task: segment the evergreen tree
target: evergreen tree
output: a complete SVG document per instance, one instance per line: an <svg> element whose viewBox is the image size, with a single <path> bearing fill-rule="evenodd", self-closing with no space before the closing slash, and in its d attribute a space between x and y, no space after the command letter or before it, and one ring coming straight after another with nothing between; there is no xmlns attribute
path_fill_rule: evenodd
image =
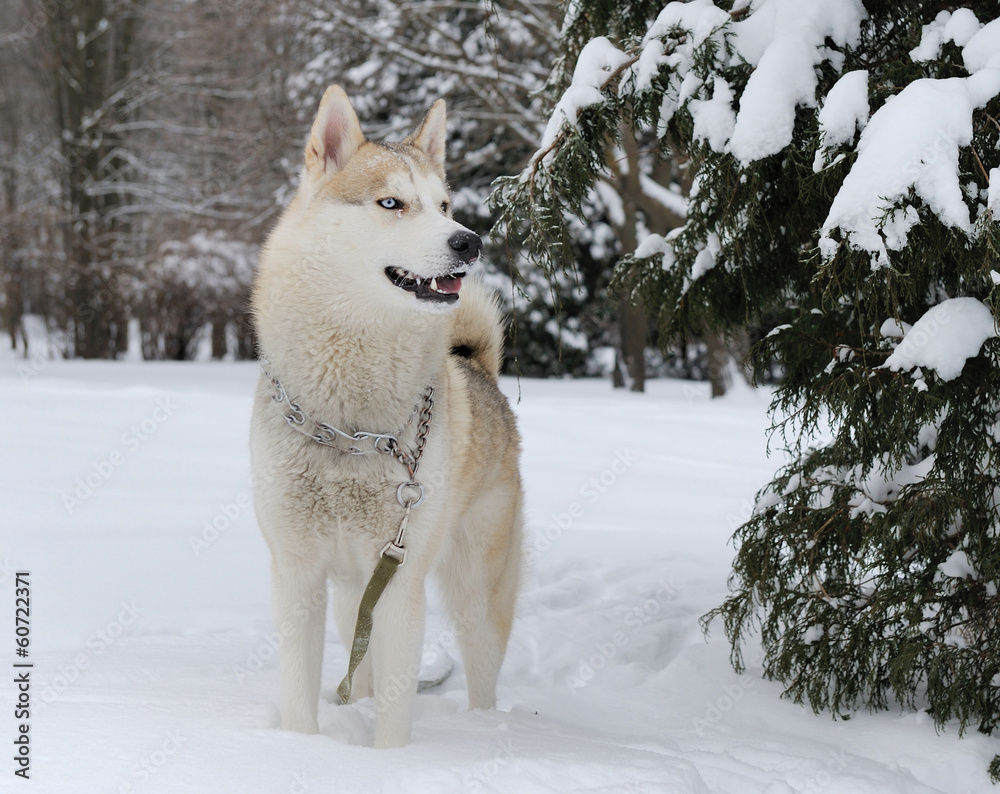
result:
<svg viewBox="0 0 1000 794"><path fill-rule="evenodd" d="M541 147L523 174L497 187L507 233L525 241L534 257L556 270L573 257L568 222L604 169L603 151L623 123L688 156L693 181L686 223L665 236L652 231L617 269L618 288L642 295L669 339L703 323L730 332L757 323L771 330L752 350L758 371L777 358L785 372L772 406L777 434L791 461L757 497L754 514L734 535L738 549L729 599L705 618L722 617L737 670L748 633L761 631L765 676L781 681L792 699L838 715L857 708L926 707L940 726L950 721L991 732L1000 720L1000 416L1000 353L992 314L1000 297L1000 29L995 2L950 3L833 0L799 3L695 0L668 4L654 19L642 3L616 4L615 33L621 47L595 34L582 48L568 44L577 64ZM608 4L597 0L571 2L570 17L606 17Z"/></svg>
<svg viewBox="0 0 1000 794"><path fill-rule="evenodd" d="M527 243L529 254L516 262L517 282L527 284L526 294L535 310L541 309L550 333L560 346L564 365L558 369L576 374L589 374L587 352L597 345L616 348L615 385L643 391L648 321L640 300L608 301L609 276L617 260L634 250L638 239L650 228L676 227L684 220L685 202L677 183L677 171L669 157L658 157L656 136L627 125L617 128L618 116L606 120L614 129L592 136L585 190L569 199L575 221L550 223L539 215L528 217L506 211L516 203L508 200L518 180L500 179L501 190L494 193L494 209L500 213L493 235L504 238L512 251ZM553 100L561 94L574 95L579 54L597 34L618 43L627 42L660 5L649 0L629 2L568 3L560 34L561 53L546 83L549 105L556 105L543 136L543 150L551 141L565 108ZM542 213L548 208L560 216L562 208L545 199L531 198ZM555 230L559 239L548 239L549 230ZM538 283L548 276L548 289ZM559 323L550 317L554 313L562 316Z"/></svg>

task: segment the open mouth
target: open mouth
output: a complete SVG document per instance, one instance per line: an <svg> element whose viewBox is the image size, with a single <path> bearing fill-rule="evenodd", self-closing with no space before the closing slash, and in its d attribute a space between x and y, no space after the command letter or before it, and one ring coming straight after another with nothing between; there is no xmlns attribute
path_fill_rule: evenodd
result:
<svg viewBox="0 0 1000 794"><path fill-rule="evenodd" d="M464 271L431 278L423 277L399 267L390 267L385 268L385 274L394 285L406 291L413 292L418 300L423 300L448 303L457 301L462 282L462 278L466 275Z"/></svg>

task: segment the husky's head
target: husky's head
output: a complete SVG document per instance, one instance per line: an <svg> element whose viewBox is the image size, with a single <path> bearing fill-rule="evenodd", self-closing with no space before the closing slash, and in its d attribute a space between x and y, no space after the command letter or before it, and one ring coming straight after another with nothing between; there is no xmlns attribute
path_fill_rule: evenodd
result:
<svg viewBox="0 0 1000 794"><path fill-rule="evenodd" d="M314 252L337 280L338 287L373 297L381 306L410 307L436 312L446 311L458 303L463 277L478 258L482 244L480 237L453 220L444 167L446 137L444 100L437 99L416 131L400 143L374 143L365 140L357 116L345 92L337 85L325 91L305 152L305 163L299 199L307 205L301 208L310 219L308 236L324 250ZM322 230L322 243L313 234Z"/></svg>

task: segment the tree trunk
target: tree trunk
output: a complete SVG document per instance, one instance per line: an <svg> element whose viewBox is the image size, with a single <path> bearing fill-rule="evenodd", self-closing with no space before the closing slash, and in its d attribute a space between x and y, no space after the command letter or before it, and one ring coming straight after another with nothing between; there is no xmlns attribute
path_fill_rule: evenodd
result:
<svg viewBox="0 0 1000 794"><path fill-rule="evenodd" d="M620 384L623 386L627 385L633 392L644 392L646 374L645 361L645 349L648 343L648 322L644 311L639 307L630 303L623 303L619 311L620 353L623 365L622 371L628 374L629 382Z"/></svg>
<svg viewBox="0 0 1000 794"><path fill-rule="evenodd" d="M628 386L632 391L643 392L645 385L645 349L648 343L648 321L644 310L631 290L627 289L619 309L618 326L619 330L615 387ZM638 245L637 216L641 191L638 145L630 125L623 125L622 129L627 169L620 176L624 215L624 223L618 234L623 254L632 253Z"/></svg>
<svg viewBox="0 0 1000 794"><path fill-rule="evenodd" d="M752 379L746 368L746 361L749 350L749 339L745 330L739 330L729 341L717 334L707 334L704 339L707 349L708 366L707 373L711 386L711 394L713 398L722 396L727 392L732 380L732 374L734 369L740 372L749 384ZM731 360L734 366L730 367Z"/></svg>
<svg viewBox="0 0 1000 794"><path fill-rule="evenodd" d="M63 176L64 245L69 269L67 283L68 309L74 333L75 355L86 358L113 358L127 347L127 320L120 284L121 266L117 242L124 230L121 220L113 220L113 210L125 202L124 191L108 191L107 184L120 180L127 165L119 153L123 141L114 128L125 108L121 90L131 69L132 46L138 13L126 3L117 3L112 0L67 0L66 8L48 19L52 59L55 71L54 96L65 170Z"/></svg>
<svg viewBox="0 0 1000 794"><path fill-rule="evenodd" d="M16 350L18 331L23 335L22 318L24 310L24 298L21 287L23 275L18 258L18 254L24 242L25 233L22 219L18 213L18 170L12 161L0 161L0 186L3 200L0 206L0 293L2 297L3 326L10 336L11 349ZM22 139L18 110L8 98L12 96L16 78L11 76L7 64L0 58L0 146L13 153L18 150ZM28 342L25 337L25 356Z"/></svg>
<svg viewBox="0 0 1000 794"><path fill-rule="evenodd" d="M212 350L212 359L217 360L224 359L228 351L227 338L227 320L224 318L214 320L211 324L212 330L211 340Z"/></svg>
<svg viewBox="0 0 1000 794"><path fill-rule="evenodd" d="M705 336L708 363L707 373L711 386L711 398L721 397L727 392L729 384L729 352L724 339L719 334L711 333Z"/></svg>

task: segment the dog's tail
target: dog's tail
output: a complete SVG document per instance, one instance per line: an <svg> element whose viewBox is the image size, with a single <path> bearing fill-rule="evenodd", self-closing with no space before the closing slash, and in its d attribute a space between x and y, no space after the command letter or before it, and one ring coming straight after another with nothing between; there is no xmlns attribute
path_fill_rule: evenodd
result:
<svg viewBox="0 0 1000 794"><path fill-rule="evenodd" d="M462 286L460 304L452 316L451 337L451 353L467 360L494 380L499 379L503 356L503 323L496 295L477 279L471 278Z"/></svg>

